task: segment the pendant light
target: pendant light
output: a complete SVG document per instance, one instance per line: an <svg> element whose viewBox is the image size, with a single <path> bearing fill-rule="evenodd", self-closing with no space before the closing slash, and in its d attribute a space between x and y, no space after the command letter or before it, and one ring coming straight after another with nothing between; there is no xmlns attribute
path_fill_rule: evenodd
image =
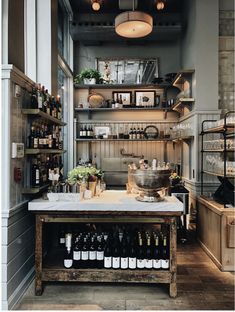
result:
<svg viewBox="0 0 235 312"><path fill-rule="evenodd" d="M99 11L100 9L100 2L97 0L93 0L91 1L92 7L92 9L95 11Z"/></svg>
<svg viewBox="0 0 235 312"><path fill-rule="evenodd" d="M133 10L131 11L127 11L120 14L115 18L115 30L118 35L127 38L139 38L144 37L151 33L152 31L153 25L153 21L152 16L146 13L134 10L134 0L133 1Z"/></svg>

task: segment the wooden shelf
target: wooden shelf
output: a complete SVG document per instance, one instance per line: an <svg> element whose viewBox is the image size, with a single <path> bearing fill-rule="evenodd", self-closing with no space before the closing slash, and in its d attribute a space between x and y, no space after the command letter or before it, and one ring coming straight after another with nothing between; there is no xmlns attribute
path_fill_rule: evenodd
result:
<svg viewBox="0 0 235 312"><path fill-rule="evenodd" d="M227 130L228 134L232 134L231 133L235 127L235 123L230 123L226 125L226 127L225 129L225 126L223 125L222 125L208 129L204 130L202 133L202 134L209 133L222 133L226 131L226 129L227 127Z"/></svg>
<svg viewBox="0 0 235 312"><path fill-rule="evenodd" d="M71 281L94 282L111 282L115 280L119 282L150 282L169 283L171 276L170 270L157 270L153 269L149 270L143 269L129 270L131 269L124 270L120 269L90 268L77 268L79 269L72 268L68 269L64 268L63 263L63 258L64 250L55 249L47 255L43 262L42 275L42 280L45 281L59 280L62 281Z"/></svg>
<svg viewBox="0 0 235 312"><path fill-rule="evenodd" d="M183 109L181 108L187 105L190 105L195 102L194 98L180 98L171 108L172 110L176 110L177 111Z"/></svg>
<svg viewBox="0 0 235 312"><path fill-rule="evenodd" d="M25 149L25 154L28 155L46 154L62 154L66 152L66 150L52 149Z"/></svg>
<svg viewBox="0 0 235 312"><path fill-rule="evenodd" d="M78 138L74 140L78 142L94 142L109 141L107 142L115 141L136 142L140 141L149 142L168 142L173 140L169 138L155 139L82 139Z"/></svg>
<svg viewBox="0 0 235 312"><path fill-rule="evenodd" d="M160 84L94 84L90 85L80 84L75 84L74 87L76 89L151 89L149 88L155 89L159 88L160 89L170 86L171 85L166 83L162 83Z"/></svg>
<svg viewBox="0 0 235 312"><path fill-rule="evenodd" d="M132 107L128 108L93 108L75 108L75 112L102 112L123 111L134 111L132 110L139 111L153 110L156 111L169 111L173 110L171 108L167 108L147 107Z"/></svg>
<svg viewBox="0 0 235 312"><path fill-rule="evenodd" d="M222 174L216 173L209 171L204 170L203 173L204 173L215 176L224 177L224 175ZM235 175L232 175L226 174L226 178L235 178Z"/></svg>
<svg viewBox="0 0 235 312"><path fill-rule="evenodd" d="M193 135L190 136L184 136L177 138L172 139L173 142L180 141L187 141L195 138L194 137Z"/></svg>
<svg viewBox="0 0 235 312"><path fill-rule="evenodd" d="M207 149L200 151L203 152L208 153L206 152L211 153L218 153L221 152L219 153L224 152L235 152L235 149L226 149L228 150L220 149Z"/></svg>
<svg viewBox="0 0 235 312"><path fill-rule="evenodd" d="M53 117L48 114L44 112L39 109L22 109L22 114L28 115L32 115L39 116L57 125L61 126L65 126L67 124L58 119Z"/></svg>
<svg viewBox="0 0 235 312"><path fill-rule="evenodd" d="M185 70L179 71L172 82L172 85L177 85L182 84L185 80L185 78L183 77L190 75L191 75L196 71L193 69L187 69L189 70Z"/></svg>
<svg viewBox="0 0 235 312"><path fill-rule="evenodd" d="M47 185L44 185L40 187L34 187L36 188L31 187L25 188L22 190L22 194L29 194L27 195L33 194L31 195L37 194L45 190L49 187L49 184L45 184Z"/></svg>

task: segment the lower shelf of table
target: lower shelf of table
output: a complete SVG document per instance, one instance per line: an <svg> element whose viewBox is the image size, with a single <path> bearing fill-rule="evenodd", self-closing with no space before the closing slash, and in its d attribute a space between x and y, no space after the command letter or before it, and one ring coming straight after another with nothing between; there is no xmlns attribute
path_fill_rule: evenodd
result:
<svg viewBox="0 0 235 312"><path fill-rule="evenodd" d="M103 269L60 269L44 268L42 271L42 281L66 281L70 282L74 281L85 282L119 282L142 283L170 283L172 279L172 273L166 269L166 271L162 270L125 270Z"/></svg>

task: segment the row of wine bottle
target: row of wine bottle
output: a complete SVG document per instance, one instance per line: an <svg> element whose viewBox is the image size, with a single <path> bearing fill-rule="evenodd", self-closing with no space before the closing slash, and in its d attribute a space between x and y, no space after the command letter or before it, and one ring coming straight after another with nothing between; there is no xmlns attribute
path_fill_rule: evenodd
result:
<svg viewBox="0 0 235 312"><path fill-rule="evenodd" d="M53 180L53 175L57 175L58 179L61 180L63 179L63 167L62 158L61 156L43 155L39 155L36 157L32 158L31 167L31 186L34 187L39 187L45 185L49 180Z"/></svg>
<svg viewBox="0 0 235 312"><path fill-rule="evenodd" d="M66 233L65 236L60 238L60 244L65 246L64 259L64 268L95 268L118 269L169 269L169 240L168 235L160 232L143 232L139 231L133 232L125 232L106 233L99 235L96 233L80 233L72 240L72 233Z"/></svg>
<svg viewBox="0 0 235 312"><path fill-rule="evenodd" d="M48 125L45 123L32 123L30 133L28 137L28 148L41 149L58 149L62 150L63 148L63 139L62 132L60 127L55 125Z"/></svg>
<svg viewBox="0 0 235 312"><path fill-rule="evenodd" d="M57 94L56 99L54 96L50 96L47 89L43 86L41 88L41 84L37 84L36 86L32 88L31 97L31 108L35 109L39 109L51 116L58 119L62 119L62 106L60 100L60 96L58 95Z"/></svg>

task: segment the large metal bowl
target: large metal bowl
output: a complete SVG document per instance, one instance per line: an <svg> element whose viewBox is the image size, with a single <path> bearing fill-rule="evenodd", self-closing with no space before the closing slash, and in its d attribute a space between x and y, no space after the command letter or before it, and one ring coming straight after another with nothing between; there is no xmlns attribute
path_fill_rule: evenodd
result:
<svg viewBox="0 0 235 312"><path fill-rule="evenodd" d="M149 169L145 170L138 169L131 173L131 174L133 178L134 182L140 191L141 191L140 196L136 197L137 200L142 201L154 202L163 200L163 198L158 194L158 190L159 191L168 187L169 187L170 183L169 176L170 178L171 171L169 170L153 170Z"/></svg>
<svg viewBox="0 0 235 312"><path fill-rule="evenodd" d="M160 190L163 188L169 187L170 183L169 176L170 178L171 171L169 170L153 170L149 169L145 170L138 169L132 173L134 180L136 184L140 189L155 190Z"/></svg>

